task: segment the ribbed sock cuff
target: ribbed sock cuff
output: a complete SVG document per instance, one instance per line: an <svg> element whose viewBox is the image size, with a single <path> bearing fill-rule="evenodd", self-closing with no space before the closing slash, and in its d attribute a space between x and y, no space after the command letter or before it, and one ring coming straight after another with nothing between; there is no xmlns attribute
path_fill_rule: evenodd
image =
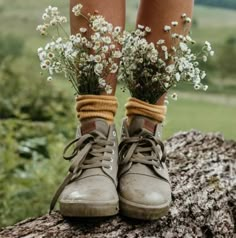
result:
<svg viewBox="0 0 236 238"><path fill-rule="evenodd" d="M109 124L113 123L114 119L117 109L118 105L117 100L115 96L101 95L81 95L76 98L76 106L77 116L81 121L85 119L96 118L102 118L106 120Z"/></svg>
<svg viewBox="0 0 236 238"><path fill-rule="evenodd" d="M125 106L126 106L126 114L128 118L128 122L133 116L138 115L145 116L159 123L163 122L164 121L167 109L167 107L163 105L160 105L150 104L135 98L129 98L129 99Z"/></svg>

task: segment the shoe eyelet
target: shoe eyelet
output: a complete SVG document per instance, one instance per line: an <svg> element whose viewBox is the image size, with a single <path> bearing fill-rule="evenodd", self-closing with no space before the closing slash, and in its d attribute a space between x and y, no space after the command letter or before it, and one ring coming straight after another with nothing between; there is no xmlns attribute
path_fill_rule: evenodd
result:
<svg viewBox="0 0 236 238"><path fill-rule="evenodd" d="M116 131L114 129L113 134L114 138L116 135Z"/></svg>
<svg viewBox="0 0 236 238"><path fill-rule="evenodd" d="M114 156L115 152L112 148L112 153Z"/></svg>
<svg viewBox="0 0 236 238"><path fill-rule="evenodd" d="M112 166L110 165L108 169L112 170Z"/></svg>
<svg viewBox="0 0 236 238"><path fill-rule="evenodd" d="M113 162L113 158L111 156L110 161L111 162Z"/></svg>

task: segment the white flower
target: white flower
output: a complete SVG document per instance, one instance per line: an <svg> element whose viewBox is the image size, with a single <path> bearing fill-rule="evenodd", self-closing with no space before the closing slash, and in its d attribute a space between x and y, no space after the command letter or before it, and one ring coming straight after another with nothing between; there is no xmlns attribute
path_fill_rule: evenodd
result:
<svg viewBox="0 0 236 238"><path fill-rule="evenodd" d="M117 50L115 51L114 52L113 57L116 58L121 58L122 54L121 51Z"/></svg>
<svg viewBox="0 0 236 238"><path fill-rule="evenodd" d="M187 41L192 42L193 41L191 37L188 35L187 34L186 39Z"/></svg>
<svg viewBox="0 0 236 238"><path fill-rule="evenodd" d="M41 46L40 49L39 47L37 51L38 53L39 54L43 52L43 48Z"/></svg>
<svg viewBox="0 0 236 238"><path fill-rule="evenodd" d="M58 39L57 37L56 43L58 44L62 42L62 38L60 36Z"/></svg>
<svg viewBox="0 0 236 238"><path fill-rule="evenodd" d="M158 40L156 44L159 45L166 43L165 42L165 40L161 39L159 40Z"/></svg>
<svg viewBox="0 0 236 238"><path fill-rule="evenodd" d="M152 77L152 82L157 82L158 81L158 77L157 76L153 76L155 77Z"/></svg>
<svg viewBox="0 0 236 238"><path fill-rule="evenodd" d="M81 33L85 33L87 30L87 28L81 27L80 30Z"/></svg>
<svg viewBox="0 0 236 238"><path fill-rule="evenodd" d="M161 48L163 51L167 51L168 50L166 46L162 45L164 46L161 46Z"/></svg>
<svg viewBox="0 0 236 238"><path fill-rule="evenodd" d="M121 27L117 26L114 28L114 32L116 33L120 33L121 31Z"/></svg>
<svg viewBox="0 0 236 238"><path fill-rule="evenodd" d="M147 26L145 27L145 31L149 33L150 31L151 33L151 28Z"/></svg>
<svg viewBox="0 0 236 238"><path fill-rule="evenodd" d="M203 79L207 76L206 75L205 71L202 71L201 78L202 79Z"/></svg>
<svg viewBox="0 0 236 238"><path fill-rule="evenodd" d="M50 18L50 16L46 13L45 12L42 16L42 20L46 20Z"/></svg>
<svg viewBox="0 0 236 238"><path fill-rule="evenodd" d="M51 81L52 79L52 77L50 75L48 78L47 76L47 81Z"/></svg>
<svg viewBox="0 0 236 238"><path fill-rule="evenodd" d="M139 23L137 27L140 29L144 29L144 26L140 24Z"/></svg>
<svg viewBox="0 0 236 238"><path fill-rule="evenodd" d="M186 16L186 13L184 13L180 16L183 18L186 18L187 14Z"/></svg>
<svg viewBox="0 0 236 238"><path fill-rule="evenodd" d="M81 10L83 6L82 4L78 4L76 5L72 8L72 12L73 12L75 16L79 16L81 14Z"/></svg>
<svg viewBox="0 0 236 238"><path fill-rule="evenodd" d="M177 100L177 94L175 93L174 92L171 96L171 97L173 100Z"/></svg>
<svg viewBox="0 0 236 238"><path fill-rule="evenodd" d="M208 89L208 85L204 85L203 88L204 92L205 91Z"/></svg>
<svg viewBox="0 0 236 238"><path fill-rule="evenodd" d="M108 32L108 28L105 26L104 25L101 29L101 32L105 33Z"/></svg>
<svg viewBox="0 0 236 238"><path fill-rule="evenodd" d="M106 86L106 82L103 78L99 78L98 80L100 87L104 88Z"/></svg>
<svg viewBox="0 0 236 238"><path fill-rule="evenodd" d="M204 55L202 58L203 62L207 62L207 56Z"/></svg>
<svg viewBox="0 0 236 238"><path fill-rule="evenodd" d="M152 54L150 58L151 62L153 63L157 62L157 55L156 54Z"/></svg>
<svg viewBox="0 0 236 238"><path fill-rule="evenodd" d="M188 49L188 47L185 43L181 42L179 44L181 51L186 52Z"/></svg>
<svg viewBox="0 0 236 238"><path fill-rule="evenodd" d="M169 87L169 83L165 82L167 83L164 83L165 88L168 88Z"/></svg>
<svg viewBox="0 0 236 238"><path fill-rule="evenodd" d="M169 82L170 80L170 76L167 75L165 78L165 80Z"/></svg>
<svg viewBox="0 0 236 238"><path fill-rule="evenodd" d="M112 92L113 91L111 86L110 85L106 85L105 88L105 90L107 94L111 94Z"/></svg>
<svg viewBox="0 0 236 238"><path fill-rule="evenodd" d="M167 25L164 26L164 31L169 32L171 29L171 27Z"/></svg>
<svg viewBox="0 0 236 238"><path fill-rule="evenodd" d="M172 46L171 48L175 53L177 51L176 47Z"/></svg>
<svg viewBox="0 0 236 238"><path fill-rule="evenodd" d="M44 70L48 69L49 66L43 62L40 64L41 69Z"/></svg>
<svg viewBox="0 0 236 238"><path fill-rule="evenodd" d="M180 81L180 77L181 78L179 73L177 72L175 75L175 80L176 78L177 82Z"/></svg>
<svg viewBox="0 0 236 238"><path fill-rule="evenodd" d="M172 73L175 67L175 65L173 64L169 65L166 67L166 72L168 73Z"/></svg>
<svg viewBox="0 0 236 238"><path fill-rule="evenodd" d="M109 44L111 43L111 38L108 36L104 37L103 38L104 43Z"/></svg>
<svg viewBox="0 0 236 238"><path fill-rule="evenodd" d="M177 26L178 24L178 22L177 21L173 21L171 22L172 26Z"/></svg>
<svg viewBox="0 0 236 238"><path fill-rule="evenodd" d="M115 49L115 45L113 44L111 44L110 47L110 49ZM105 47L106 47L106 46L105 45Z"/></svg>
<svg viewBox="0 0 236 238"><path fill-rule="evenodd" d="M47 56L48 56L49 59L52 59L56 56L51 52L49 52Z"/></svg>
<svg viewBox="0 0 236 238"><path fill-rule="evenodd" d="M142 32L140 29L136 29L135 32L136 37L137 36L141 36Z"/></svg>
<svg viewBox="0 0 236 238"><path fill-rule="evenodd" d="M101 62L101 56L99 55L95 55L93 58L96 63L97 63Z"/></svg>
<svg viewBox="0 0 236 238"><path fill-rule="evenodd" d="M214 51L210 51L210 56L214 56Z"/></svg>
<svg viewBox="0 0 236 238"><path fill-rule="evenodd" d="M195 84L194 87L195 90L199 90L200 89L200 85L199 84Z"/></svg>
<svg viewBox="0 0 236 238"><path fill-rule="evenodd" d="M110 68L110 72L112 73L116 73L118 69L118 65L115 63L113 63Z"/></svg>
<svg viewBox="0 0 236 238"><path fill-rule="evenodd" d="M210 42L206 41L205 40L205 44L207 47L211 47L211 46Z"/></svg>
<svg viewBox="0 0 236 238"><path fill-rule="evenodd" d="M83 44L87 44L88 41L86 37L82 37L81 40L81 41Z"/></svg>
<svg viewBox="0 0 236 238"><path fill-rule="evenodd" d="M167 51L164 51L164 56L166 61L168 59L169 55Z"/></svg>
<svg viewBox="0 0 236 238"><path fill-rule="evenodd" d="M94 72L98 75L100 75L102 73L103 69L103 64L99 63L97 63L94 68Z"/></svg>
<svg viewBox="0 0 236 238"><path fill-rule="evenodd" d="M178 34L176 33L174 33L170 36L173 38L178 38Z"/></svg>
<svg viewBox="0 0 236 238"><path fill-rule="evenodd" d="M108 23L107 26L108 32L111 33L113 29L113 25L110 23Z"/></svg>
<svg viewBox="0 0 236 238"><path fill-rule="evenodd" d="M186 17L185 20L186 23L191 23L192 20L190 19L192 18Z"/></svg>
<svg viewBox="0 0 236 238"><path fill-rule="evenodd" d="M104 53L108 52L109 48L109 47L105 45L105 46L102 47L102 52L104 52Z"/></svg>

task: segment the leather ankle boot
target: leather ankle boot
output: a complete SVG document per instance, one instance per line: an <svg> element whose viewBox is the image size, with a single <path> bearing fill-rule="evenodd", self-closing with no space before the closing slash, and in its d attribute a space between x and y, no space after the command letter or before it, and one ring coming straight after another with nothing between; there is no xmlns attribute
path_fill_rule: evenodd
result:
<svg viewBox="0 0 236 238"><path fill-rule="evenodd" d="M165 155L164 146L160 139L160 125L145 117L141 116L134 116L128 126L126 118L123 122L121 140L119 147L119 184L118 188L120 203L120 210L123 215L134 218L149 220L157 219L168 213L169 208L171 201L171 190L167 168L165 162Z"/></svg>
<svg viewBox="0 0 236 238"><path fill-rule="evenodd" d="M66 147L64 153L64 158L71 161L69 172L64 181L58 189L51 203L51 211L53 208L59 197L60 211L62 215L70 217L98 217L109 216L117 214L119 210L119 202L116 188L117 186L118 155L117 136L115 126L114 124L108 125L106 121L102 119L97 118L95 119L86 120L78 130L76 139L69 143ZM67 154L71 146L75 146L70 155Z"/></svg>

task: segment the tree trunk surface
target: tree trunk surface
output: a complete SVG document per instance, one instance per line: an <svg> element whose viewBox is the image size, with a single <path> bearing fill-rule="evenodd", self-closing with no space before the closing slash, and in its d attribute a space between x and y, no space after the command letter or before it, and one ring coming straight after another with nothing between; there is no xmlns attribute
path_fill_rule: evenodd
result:
<svg viewBox="0 0 236 238"><path fill-rule="evenodd" d="M73 237L125 237L129 238L134 237L161 237L170 238L179 237L183 238L200 237L236 237L236 141L225 141L223 136L219 134L209 133L205 134L195 131L180 132L165 142L173 194L172 197L173 202L168 215L156 221L142 221L126 218L118 215L110 218L96 220L66 219L61 216L59 212L53 212L51 216L47 214L41 217L28 219L9 227L4 228L0 232L0 237L5 238L13 238L17 237L30 238L56 237L60 238Z"/></svg>

